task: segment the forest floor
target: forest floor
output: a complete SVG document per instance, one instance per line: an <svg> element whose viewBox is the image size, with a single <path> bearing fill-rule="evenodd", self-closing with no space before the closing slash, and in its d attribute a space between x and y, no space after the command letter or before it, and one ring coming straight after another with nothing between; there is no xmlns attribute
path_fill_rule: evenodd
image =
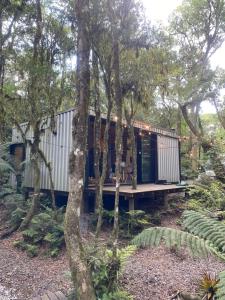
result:
<svg viewBox="0 0 225 300"><path fill-rule="evenodd" d="M136 254L129 258L128 262L121 279L121 285L134 296L134 300L165 300L170 299L172 293L177 290L182 290L193 293L198 289L200 277L207 271L212 272L219 272L225 269L225 264L215 258L201 259L193 259L184 251L176 252L161 246L155 249L139 250ZM68 261L65 252L55 259L44 257L29 258L25 253L13 247L13 241L18 238L18 234L15 234L9 238L0 242L0 300L28 300L35 296L44 294L47 290L52 291L61 291L66 295L72 286L70 281ZM176 223L177 217L165 215L162 226L177 227Z"/></svg>

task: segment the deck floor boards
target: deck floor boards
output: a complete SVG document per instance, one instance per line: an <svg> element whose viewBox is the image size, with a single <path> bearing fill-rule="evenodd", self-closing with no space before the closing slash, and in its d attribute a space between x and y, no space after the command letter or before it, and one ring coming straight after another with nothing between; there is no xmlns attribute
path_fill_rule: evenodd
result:
<svg viewBox="0 0 225 300"><path fill-rule="evenodd" d="M171 192L181 191L185 189L187 187L183 186L179 186L175 184L138 184L136 190L132 189L132 185L121 185L120 188L120 194L123 196L132 196L134 197L139 195L137 194L147 194L153 192L162 192L166 191ZM103 191L104 194L115 194L116 190L116 186L104 186ZM95 192L95 187L93 186L89 186L88 189L89 192Z"/></svg>

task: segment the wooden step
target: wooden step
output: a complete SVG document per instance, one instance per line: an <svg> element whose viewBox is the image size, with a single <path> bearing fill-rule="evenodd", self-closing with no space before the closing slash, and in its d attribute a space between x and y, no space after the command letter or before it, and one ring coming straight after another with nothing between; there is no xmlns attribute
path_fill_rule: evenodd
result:
<svg viewBox="0 0 225 300"><path fill-rule="evenodd" d="M54 293L50 291L47 291L46 294L42 295L43 296L38 296L32 299L35 300L65 300L67 299L65 295L60 291L58 291Z"/></svg>

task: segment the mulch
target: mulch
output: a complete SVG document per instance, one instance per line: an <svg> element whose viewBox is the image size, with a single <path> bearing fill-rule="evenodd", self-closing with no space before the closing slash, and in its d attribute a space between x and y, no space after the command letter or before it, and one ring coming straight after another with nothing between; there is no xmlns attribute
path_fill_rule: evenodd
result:
<svg viewBox="0 0 225 300"><path fill-rule="evenodd" d="M172 293L177 290L181 290L193 293L198 290L200 278L206 271L213 272L219 272L225 269L225 263L212 257L205 259L194 259L185 251L176 252L166 248L162 245L156 249L139 250L136 254L129 258L120 281L122 286L134 296L134 300L165 300L170 299ZM14 299L21 300L27 300L39 295L43 295L48 291L62 291L66 296L72 287L71 281L69 275L69 269L68 260L64 250L61 255L54 259L42 256L33 258L29 258L26 253L16 249L13 245L13 241L19 238L18 233L5 240L0 241L0 300L10 300ZM176 221L176 217L171 216L163 220L163 226L177 227Z"/></svg>
<svg viewBox="0 0 225 300"><path fill-rule="evenodd" d="M66 295L72 286L69 276L69 270L68 261L64 251L61 255L54 259L40 256L33 258L28 257L26 253L16 249L13 245L14 240L18 239L18 234L14 234L13 236L5 240L0 241L0 285L5 288L4 293L12 295L8 299L13 299L22 300L31 299L36 296L45 294L46 291L61 291ZM0 300L2 299L3 295L0 288Z"/></svg>
<svg viewBox="0 0 225 300"><path fill-rule="evenodd" d="M212 257L206 259L192 258L187 252L183 251L175 253L161 245L160 247L152 249L140 250L132 257L129 260L127 264L121 281L126 290L132 294L135 300L162 300L171 299L171 297L175 291L183 291L194 294L199 291L200 281L205 272L209 272L215 274L225 269L225 264Z"/></svg>

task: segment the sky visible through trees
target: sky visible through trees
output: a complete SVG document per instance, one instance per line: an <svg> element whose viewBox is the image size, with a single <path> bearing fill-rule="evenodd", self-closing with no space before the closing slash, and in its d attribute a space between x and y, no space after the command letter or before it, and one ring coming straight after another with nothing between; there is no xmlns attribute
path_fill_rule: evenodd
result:
<svg viewBox="0 0 225 300"><path fill-rule="evenodd" d="M169 1L161 0L156 1L152 0L142 0L143 4L146 9L145 11L146 15L151 21L153 23L160 23L164 25L168 25L168 20L171 14L178 6L182 4L182 0L167 0ZM225 68L225 44L223 44L212 57L211 60L211 64L213 68L213 69L217 67ZM216 113L216 111L213 105L207 102L203 102L201 107L202 111L202 113Z"/></svg>

